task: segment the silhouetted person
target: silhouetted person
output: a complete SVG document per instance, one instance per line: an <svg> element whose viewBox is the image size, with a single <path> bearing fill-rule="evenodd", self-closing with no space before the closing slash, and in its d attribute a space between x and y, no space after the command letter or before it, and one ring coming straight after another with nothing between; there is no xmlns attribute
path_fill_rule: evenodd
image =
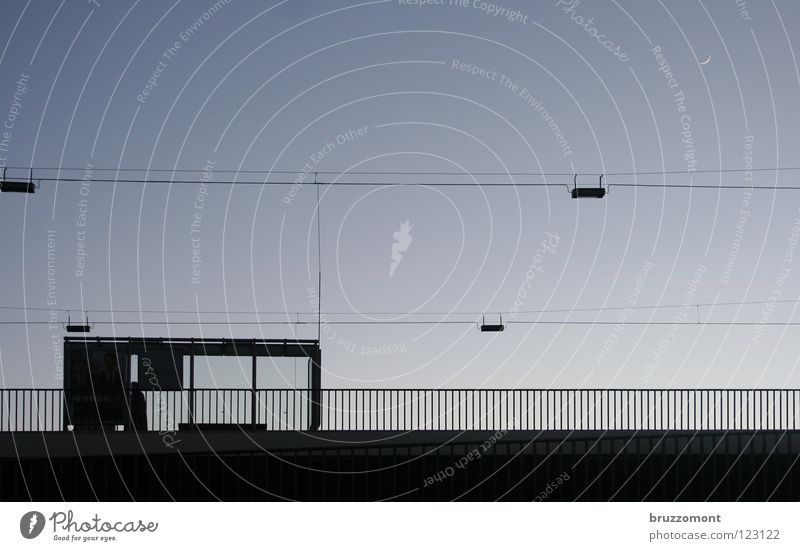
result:
<svg viewBox="0 0 800 551"><path fill-rule="evenodd" d="M85 356L80 354L73 354L70 363L70 374L67 383L68 390L67 394L70 406L69 414L71 423L75 429L79 427L83 429L99 427L93 391L93 375Z"/></svg>
<svg viewBox="0 0 800 551"><path fill-rule="evenodd" d="M70 369L70 375L68 385L70 390L82 390L91 388L90 380L91 375L88 364L85 359L78 357L74 357L71 362Z"/></svg>
<svg viewBox="0 0 800 551"><path fill-rule="evenodd" d="M146 399L144 393L140 388L138 382L132 382L130 392L130 411L129 430L134 430L138 432L147 430L147 420Z"/></svg>
<svg viewBox="0 0 800 551"><path fill-rule="evenodd" d="M97 387L108 389L118 389L120 384L119 368L117 362L117 355L108 351L103 358L103 365L98 377L98 381L95 383Z"/></svg>

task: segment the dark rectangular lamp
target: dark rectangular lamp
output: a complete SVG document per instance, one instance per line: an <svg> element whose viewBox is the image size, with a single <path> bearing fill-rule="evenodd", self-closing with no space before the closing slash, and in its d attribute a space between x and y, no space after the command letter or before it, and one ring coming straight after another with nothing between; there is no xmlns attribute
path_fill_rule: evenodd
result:
<svg viewBox="0 0 800 551"><path fill-rule="evenodd" d="M91 331L91 327L88 325L66 325L66 332L71 333L88 333Z"/></svg>
<svg viewBox="0 0 800 551"><path fill-rule="evenodd" d="M600 187L584 187L582 188L573 188L571 193L573 199L580 198L601 198L605 196L606 190Z"/></svg>
<svg viewBox="0 0 800 551"><path fill-rule="evenodd" d="M0 182L0 191L5 192L28 193L34 193L36 188L35 184L31 181L2 180Z"/></svg>
<svg viewBox="0 0 800 551"><path fill-rule="evenodd" d="M482 324L480 328L482 332L499 332L504 331L504 324Z"/></svg>

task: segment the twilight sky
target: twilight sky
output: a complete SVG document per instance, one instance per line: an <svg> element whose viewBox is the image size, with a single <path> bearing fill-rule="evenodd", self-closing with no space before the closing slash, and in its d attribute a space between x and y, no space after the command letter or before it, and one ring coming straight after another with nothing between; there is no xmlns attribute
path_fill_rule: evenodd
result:
<svg viewBox="0 0 800 551"><path fill-rule="evenodd" d="M0 306L29 309L0 309L0 321L47 322L50 308L70 309L74 320L87 310L99 336L316 337L313 314L316 307L318 259L315 172L320 194L324 387L799 387L797 327L782 325L701 325L705 322L771 323L800 320L800 209L800 191L712 189L719 185L795 186L799 171L606 176L611 191L604 199L571 200L567 187L579 172L581 184L596 185L598 174L798 167L800 74L794 49L800 46L800 5L793 1L427 1L78 1L5 0L0 33L0 165L35 168L41 184L35 195L0 194L2 249ZM6 387L59 386L59 348L67 312L57 311L58 324L0 324L0 384ZM229 361L201 384L247 386L248 359L241 365ZM293 384L293 364L263 365L262 386ZM474 324L482 311L493 324L501 311L509 325L503 333L480 333ZM564 186L492 188L481 184L546 182ZM711 186L702 188L615 187L614 183ZM338 321L468 322L340 325ZM355 187L326 186L335 181L380 184ZM130 183L129 179L177 180L184 183ZM682 304L688 307L646 309L625 307ZM25 178L26 170L8 169L7 178ZM480 175L528 172L562 176ZM598 321L592 325L523 322ZM418 171L453 175L374 174ZM379 185L399 182L424 184L403 187ZM665 324L614 325L620 321ZM284 324L242 325L257 320Z"/></svg>

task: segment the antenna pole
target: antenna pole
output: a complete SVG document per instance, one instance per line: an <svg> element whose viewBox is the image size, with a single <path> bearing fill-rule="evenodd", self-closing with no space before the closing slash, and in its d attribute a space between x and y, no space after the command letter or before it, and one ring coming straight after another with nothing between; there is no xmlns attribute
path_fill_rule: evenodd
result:
<svg viewBox="0 0 800 551"><path fill-rule="evenodd" d="M319 184L317 180L317 174L315 171L315 183L317 199L317 233L318 241L317 239L318 251L318 347L321 343L321 284L321 243L320 202L320 195Z"/></svg>

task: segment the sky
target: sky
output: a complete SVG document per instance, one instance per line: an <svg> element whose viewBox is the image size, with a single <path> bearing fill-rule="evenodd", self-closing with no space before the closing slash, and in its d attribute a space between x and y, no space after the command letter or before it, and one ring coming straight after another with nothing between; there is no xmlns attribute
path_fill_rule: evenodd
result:
<svg viewBox="0 0 800 551"><path fill-rule="evenodd" d="M321 296L323 386L359 388L800 388L798 341L800 314L800 191L745 188L793 186L799 171L750 170L799 166L800 123L798 63L800 4L788 1L425 1L60 1L5 0L0 28L0 162L9 178L24 179L33 166L36 194L0 194L3 261L0 265L0 384L4 387L60 387L63 323L88 316L96 336L317 338L317 299ZM304 385L304 367L286 359L259 367L259 386ZM200 381L205 386L247 386L251 360L221 362ZM575 173L579 185L608 187L604 199L571 199ZM506 322L503 333L479 332L482 313L488 323Z"/></svg>

